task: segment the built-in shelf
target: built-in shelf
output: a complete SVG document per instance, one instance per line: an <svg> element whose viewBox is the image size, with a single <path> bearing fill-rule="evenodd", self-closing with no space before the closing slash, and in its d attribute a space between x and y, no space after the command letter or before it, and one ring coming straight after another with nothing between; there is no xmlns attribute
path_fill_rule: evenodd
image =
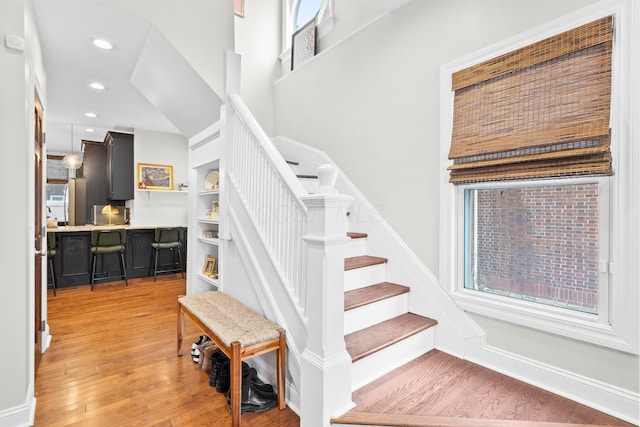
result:
<svg viewBox="0 0 640 427"><path fill-rule="evenodd" d="M188 191L172 190L153 190L137 189L136 191L139 193L146 193L148 197L148 199L150 199L152 193L167 194L183 194L188 195Z"/></svg>
<svg viewBox="0 0 640 427"><path fill-rule="evenodd" d="M197 273L197 276L201 279L210 284L214 286L219 287L219 279L213 279L213 278L202 273Z"/></svg>
<svg viewBox="0 0 640 427"><path fill-rule="evenodd" d="M203 223L215 224L219 224L219 220L217 219L212 219L204 217L202 217L197 219L197 221Z"/></svg>
<svg viewBox="0 0 640 427"><path fill-rule="evenodd" d="M198 240L203 242L206 243L214 245L219 245L219 239L208 238L202 237L198 237Z"/></svg>
<svg viewBox="0 0 640 427"><path fill-rule="evenodd" d="M218 189L214 189L216 190L206 190L200 191L197 193L199 196L212 195L219 194L220 190Z"/></svg>
<svg viewBox="0 0 640 427"><path fill-rule="evenodd" d="M202 272L208 258L216 258L215 272L223 273L223 261L224 241L220 239L206 236L217 236L223 227L219 218L212 213L220 210L224 189L217 188L220 184L223 143L220 133L220 124L216 123L199 134L190 138L189 147L189 164L191 171L189 186L189 218L189 233L195 244L189 247L189 262L192 267L188 273L187 288L187 294L209 291L213 289L220 289L224 286L221 278L215 279Z"/></svg>

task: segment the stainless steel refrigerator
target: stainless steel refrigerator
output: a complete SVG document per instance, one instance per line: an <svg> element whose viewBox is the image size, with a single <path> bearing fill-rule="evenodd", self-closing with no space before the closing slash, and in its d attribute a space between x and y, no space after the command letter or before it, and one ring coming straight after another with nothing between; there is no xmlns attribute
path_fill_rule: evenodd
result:
<svg viewBox="0 0 640 427"><path fill-rule="evenodd" d="M68 225L74 226L75 225L85 225L88 223L87 218L87 207L86 184L86 178L70 178L69 181L68 197L69 201L68 212L69 217L68 220Z"/></svg>

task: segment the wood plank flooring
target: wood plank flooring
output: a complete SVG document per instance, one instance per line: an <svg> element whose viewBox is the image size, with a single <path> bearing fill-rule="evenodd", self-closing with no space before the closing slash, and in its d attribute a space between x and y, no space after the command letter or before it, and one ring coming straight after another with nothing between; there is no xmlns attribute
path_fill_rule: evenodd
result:
<svg viewBox="0 0 640 427"><path fill-rule="evenodd" d="M630 426L633 425L593 409L467 361L462 360L437 350L433 350L354 392L352 397L357 406L351 411L356 419L362 419L362 413L383 413L387 422L394 414L403 415L397 419L400 424L388 424L408 426L418 425L455 426L469 426L469 419L474 419L477 426L530 425L530 421L553 423L568 423L593 425ZM503 421L485 424L482 420L512 420L511 424ZM429 421L437 420L437 424L425 424ZM514 420L525 421L522 425Z"/></svg>
<svg viewBox="0 0 640 427"><path fill-rule="evenodd" d="M155 285L152 279L131 279L127 288L122 281L98 284L92 293L88 286L59 289L56 297L48 291L48 318L53 339L39 366L35 387L37 400L35 426L95 426L147 426L160 427L231 426L231 421L225 398L208 385L208 375L194 364L189 354L190 343L198 339L199 331L189 322L185 322L185 344L183 357L175 356L176 337L177 296L185 293L185 281L178 275L159 276ZM352 414L355 419L362 420L362 413L385 412L384 419L390 425L421 426L428 419L442 426L515 426L520 424L481 422L477 419L492 419L632 426L605 414L438 351L433 351L353 393L353 398L357 405ZM274 408L260 414L245 413L241 418L244 426L300 427L299 417L288 408L283 411Z"/></svg>
<svg viewBox="0 0 640 427"><path fill-rule="evenodd" d="M185 343L182 357L176 357L177 296L185 293L185 281L178 275L159 276L155 285L152 279L131 279L127 288L122 281L98 284L92 293L88 286L58 289L56 298L49 290L48 303L48 319L53 339L39 366L35 387L37 402L34 426L154 426L158 427L181 426L231 426L231 420L225 396L208 385L208 374L198 368L189 354L191 343L197 340L200 331L189 322L185 322ZM299 417L288 408L282 411L275 408L259 414L249 413L242 415L242 423L246 426L270 426L299 427Z"/></svg>

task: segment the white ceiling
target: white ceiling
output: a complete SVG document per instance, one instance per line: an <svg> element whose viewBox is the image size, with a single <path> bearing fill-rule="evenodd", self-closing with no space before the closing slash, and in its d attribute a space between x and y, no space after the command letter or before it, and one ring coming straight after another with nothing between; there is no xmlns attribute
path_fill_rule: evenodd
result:
<svg viewBox="0 0 640 427"><path fill-rule="evenodd" d="M129 81L152 26L148 21L109 7L104 2L88 1L35 0L34 5L46 73L46 142L48 152L68 152L71 148L71 134L73 125L74 151L80 150L80 139L103 141L106 130L132 131L136 128L180 134L184 134L144 96ZM92 38L105 38L114 44L115 49L107 51L96 48L92 43ZM107 86L107 91L97 91L86 86L91 81L97 81ZM99 114L98 118L85 118L84 113L90 111ZM96 128L96 133L86 133L85 128Z"/></svg>

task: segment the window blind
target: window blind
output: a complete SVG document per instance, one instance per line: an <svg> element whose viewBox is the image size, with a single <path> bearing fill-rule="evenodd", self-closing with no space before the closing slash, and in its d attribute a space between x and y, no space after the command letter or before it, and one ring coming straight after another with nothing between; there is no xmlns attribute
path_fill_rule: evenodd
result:
<svg viewBox="0 0 640 427"><path fill-rule="evenodd" d="M513 51L457 72L451 77L454 97L452 140L448 157L454 162L450 167L450 183L458 183L513 179L536 179L562 176L592 174L603 175L612 174L610 143L611 70L613 39L613 17L609 16Z"/></svg>

